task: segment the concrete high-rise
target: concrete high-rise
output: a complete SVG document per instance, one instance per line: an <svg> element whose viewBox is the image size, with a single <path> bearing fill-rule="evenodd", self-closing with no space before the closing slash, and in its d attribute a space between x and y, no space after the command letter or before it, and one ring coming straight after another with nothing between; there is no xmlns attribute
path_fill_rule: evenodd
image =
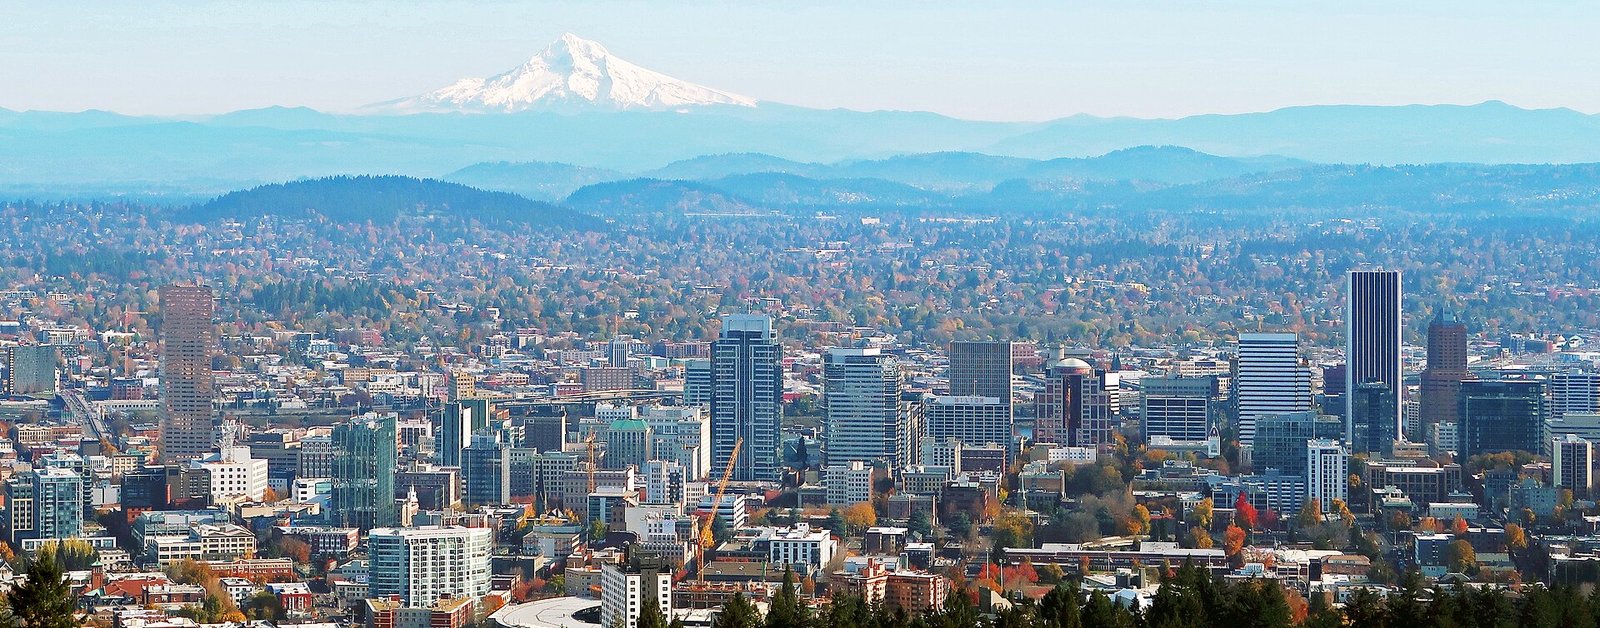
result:
<svg viewBox="0 0 1600 628"><path fill-rule="evenodd" d="M910 463L908 426L903 423L901 410L903 379L899 364L894 356L885 354L878 348L835 348L828 351L824 363L824 385L823 399L826 411L824 453L829 464L883 461L895 469Z"/></svg>
<svg viewBox="0 0 1600 628"><path fill-rule="evenodd" d="M781 430L783 385L782 350L769 317L762 315L730 315L723 320L721 335L712 345L712 380L711 419L713 447L713 469L722 469L732 461L734 481L776 481L780 474L782 442ZM735 446L742 438L743 444L734 458Z"/></svg>
<svg viewBox="0 0 1600 628"><path fill-rule="evenodd" d="M1008 408L1013 404L1013 343L1002 341L957 341L950 344L948 377L951 396L976 396L997 398Z"/></svg>
<svg viewBox="0 0 1600 628"><path fill-rule="evenodd" d="M1593 475L1594 447L1590 441L1569 434L1552 440L1550 444L1554 479L1554 485L1569 488L1577 498L1584 498L1592 494L1594 486Z"/></svg>
<svg viewBox="0 0 1600 628"><path fill-rule="evenodd" d="M1442 422L1455 422L1459 418L1457 414L1461 382L1472 377L1467 368L1467 333L1465 324L1442 311L1430 323L1428 329L1426 368L1420 376L1419 401L1418 406L1421 432L1426 433L1429 426ZM1414 439L1418 435L1407 435Z"/></svg>
<svg viewBox="0 0 1600 628"><path fill-rule="evenodd" d="M1307 464L1305 468L1306 474L1307 497L1318 501L1323 512L1333 512L1332 504L1334 500L1348 501L1349 479L1349 462L1350 452L1340 441L1329 439L1312 439L1305 442Z"/></svg>
<svg viewBox="0 0 1600 628"><path fill-rule="evenodd" d="M55 345L22 345L10 347L6 354L6 368L5 390L7 394L53 396L57 390L59 357Z"/></svg>
<svg viewBox="0 0 1600 628"><path fill-rule="evenodd" d="M1236 436L1241 445L1254 445L1257 417L1268 414L1284 414L1311 410L1313 403L1310 368L1300 359L1297 335L1292 333L1240 333L1234 390L1237 409Z"/></svg>
<svg viewBox="0 0 1600 628"><path fill-rule="evenodd" d="M158 295L162 316L161 328L162 346L161 368L162 410L160 429L162 458L171 461L188 461L201 457L213 448L212 401L215 392L211 361L217 342L211 319L214 311L214 295L211 288L203 285L168 285L160 287Z"/></svg>
<svg viewBox="0 0 1600 628"><path fill-rule="evenodd" d="M1358 270L1350 273L1347 281L1346 340L1347 373L1346 378L1346 441L1354 443L1356 430L1364 428L1368 434L1401 434L1403 389L1401 366L1402 320L1402 288L1401 275L1398 271ZM1358 387L1367 386L1367 395L1373 395L1373 385L1381 385L1391 399L1378 403L1366 403L1357 405L1355 395Z"/></svg>
<svg viewBox="0 0 1600 628"><path fill-rule="evenodd" d="M443 466L460 466L462 450L469 446L473 435L489 427L489 415L493 411L488 399L464 399L445 404L435 443L437 463Z"/></svg>
<svg viewBox="0 0 1600 628"><path fill-rule="evenodd" d="M397 415L393 413L369 413L334 426L331 437L334 450L332 469L331 516L339 526L366 529L397 525L398 515L394 484L397 470Z"/></svg>
<svg viewBox="0 0 1600 628"><path fill-rule="evenodd" d="M492 575L491 562L494 544L494 530L490 528L445 527L429 526L417 528L374 528L368 537L370 572L369 583L371 597L395 595L414 605L430 604L441 598L478 598L490 593Z"/></svg>
<svg viewBox="0 0 1600 628"><path fill-rule="evenodd" d="M1204 441L1210 435L1211 419L1211 401L1218 385L1214 376L1196 377L1175 377L1145 377L1140 382L1142 395L1141 432L1147 444L1152 437L1159 436L1182 442Z"/></svg>
<svg viewBox="0 0 1600 628"><path fill-rule="evenodd" d="M1013 439L1013 418L1010 409L999 398L976 396L939 396L927 399L924 409L924 436L941 443L953 438L968 446L999 445L1009 452Z"/></svg>
<svg viewBox="0 0 1600 628"><path fill-rule="evenodd" d="M1550 415L1552 419L1560 419L1569 413L1582 414L1591 414L1600 413L1600 373L1570 370L1553 374L1550 379L1551 399Z"/></svg>

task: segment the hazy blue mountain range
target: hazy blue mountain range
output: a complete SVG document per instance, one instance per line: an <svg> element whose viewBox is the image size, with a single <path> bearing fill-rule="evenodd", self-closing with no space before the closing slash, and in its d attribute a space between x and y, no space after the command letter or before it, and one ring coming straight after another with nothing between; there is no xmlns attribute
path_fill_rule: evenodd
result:
<svg viewBox="0 0 1600 628"><path fill-rule="evenodd" d="M815 110L763 102L759 106L709 105L689 109L479 114L345 115L294 108L273 108L183 119L127 116L105 112L0 112L0 192L9 197L30 192L60 196L118 194L210 195L250 185L340 174L395 174L419 177L450 177L481 184L494 173L470 171L473 164L536 162L568 163L583 169L518 190L552 199L581 185L625 176L701 180L759 172L780 172L818 178L878 178L936 189L953 181L962 189L984 189L1002 181L1060 176L1190 182L1296 165L1296 160L1324 163L1575 163L1600 161L1600 118L1568 110L1526 110L1495 102L1467 106L1354 107L1321 105L1250 114L1196 116L1172 120L1076 117L1042 123L1005 123L960 120L928 113ZM1106 153L1145 145L1187 147L1218 158L1210 166L1185 156L1184 169L1147 177L1137 170L1156 166L1163 155L1121 155L1130 162L1120 165ZM1064 159L1103 156L1091 163Z"/></svg>
<svg viewBox="0 0 1600 628"><path fill-rule="evenodd" d="M389 175L385 176L343 176L267 185L229 193L182 211L180 215L189 220L201 221L266 216L317 217L337 222L392 222L403 217L421 219L437 214L468 216L490 224L497 221L571 227L594 227L600 224L590 216L565 208L503 192L482 190L454 183Z"/></svg>

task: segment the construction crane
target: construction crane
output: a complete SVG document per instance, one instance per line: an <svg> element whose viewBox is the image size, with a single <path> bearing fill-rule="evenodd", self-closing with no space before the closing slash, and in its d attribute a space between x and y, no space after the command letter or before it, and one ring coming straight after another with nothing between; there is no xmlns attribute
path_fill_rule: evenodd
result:
<svg viewBox="0 0 1600 628"><path fill-rule="evenodd" d="M597 465L596 454L596 432L591 432L584 441L587 450L588 462L588 492L593 493L596 489L596 469Z"/></svg>
<svg viewBox="0 0 1600 628"><path fill-rule="evenodd" d="M742 437L736 440L727 464L721 477L711 507L710 513L702 523L699 544L699 555L697 559L697 580L703 582L703 572L705 564L704 550L713 547L715 543L715 537L713 531L713 522L719 515L720 505L724 496L739 453L742 447L743 441Z"/></svg>

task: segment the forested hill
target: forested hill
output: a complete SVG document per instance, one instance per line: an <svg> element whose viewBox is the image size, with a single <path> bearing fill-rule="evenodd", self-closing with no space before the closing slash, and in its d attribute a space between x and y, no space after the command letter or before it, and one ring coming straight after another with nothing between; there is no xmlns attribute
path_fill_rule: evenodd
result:
<svg viewBox="0 0 1600 628"><path fill-rule="evenodd" d="M489 191L443 181L397 176L338 176L274 184L228 193L184 212L187 218L199 221L272 215L293 217L316 215L338 222L391 222L403 216L422 217L437 214L447 214L489 222L512 222L592 229L600 224L596 219L579 212L505 192Z"/></svg>

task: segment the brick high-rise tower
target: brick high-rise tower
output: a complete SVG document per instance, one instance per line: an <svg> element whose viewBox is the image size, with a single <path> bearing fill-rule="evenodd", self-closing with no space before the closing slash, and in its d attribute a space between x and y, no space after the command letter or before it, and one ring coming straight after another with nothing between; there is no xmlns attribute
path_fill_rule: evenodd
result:
<svg viewBox="0 0 1600 628"><path fill-rule="evenodd" d="M163 460L184 461L198 458L214 448L214 432L212 422L212 404L214 388L211 360L217 342L211 320L214 310L214 295L211 287L196 285L164 285L158 292L162 318L161 332L162 342L161 381L162 394L161 447Z"/></svg>

